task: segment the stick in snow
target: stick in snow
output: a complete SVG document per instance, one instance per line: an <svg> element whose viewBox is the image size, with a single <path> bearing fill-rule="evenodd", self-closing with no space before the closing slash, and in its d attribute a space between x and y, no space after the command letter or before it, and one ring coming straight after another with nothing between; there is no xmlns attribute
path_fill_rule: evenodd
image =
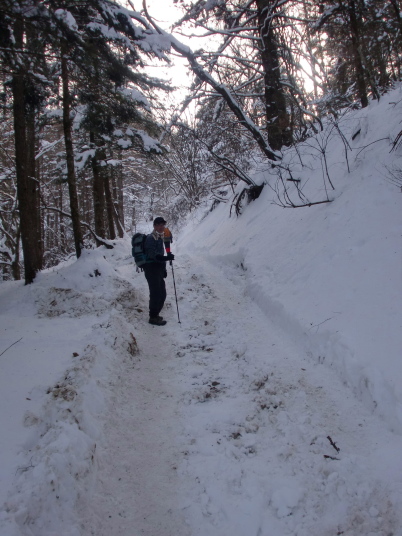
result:
<svg viewBox="0 0 402 536"><path fill-rule="evenodd" d="M338 448L336 444L335 444L330 436L327 436L327 438L333 447L337 452L340 452L340 448Z"/></svg>
<svg viewBox="0 0 402 536"><path fill-rule="evenodd" d="M0 354L1 357L9 348L10 348L14 345L18 343L21 339L22 340L23 337L21 337L21 338L13 343Z"/></svg>

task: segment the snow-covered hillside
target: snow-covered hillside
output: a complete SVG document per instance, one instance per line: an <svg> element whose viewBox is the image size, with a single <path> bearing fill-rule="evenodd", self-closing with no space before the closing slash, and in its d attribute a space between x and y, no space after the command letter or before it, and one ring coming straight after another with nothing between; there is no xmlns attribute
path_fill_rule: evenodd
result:
<svg viewBox="0 0 402 536"><path fill-rule="evenodd" d="M391 152L393 141L401 130L402 92L398 90L383 97L381 103L373 102L369 108L345 115L338 123L346 139L344 144L334 127L327 127L313 140L299 146L300 157L291 150L285 156L284 165L291 163L294 178L300 178L310 202L325 200L327 194L332 203L303 208L285 209L271 203L279 200L267 186L259 199L245 209L241 218L228 218L229 206L221 206L201 223L189 228L181 243L181 250L202 256L224 270L226 264L244 267L248 293L259 305L266 316L306 349L313 360L334 367L356 395L396 430L402 434L402 245L401 240L402 176L399 187L391 181L391 172L402 168L402 147ZM323 180L325 163L319 152L325 147L330 179L336 190ZM260 182L270 176L268 170L259 173ZM294 191L291 196L295 204L303 204ZM344 153L346 141L350 147L347 160Z"/></svg>
<svg viewBox="0 0 402 536"><path fill-rule="evenodd" d="M80 260L39 275L34 284L25 288L21 282L0 284L0 395L1 411L0 526L0 536L229 536L330 536L402 535L402 295L401 189L389 179L390 169L402 169L401 149L390 150L401 128L402 91L398 88L366 109L347 113L338 123L344 139L333 126L284 157L311 203L329 198L332 202L293 210L276 206L274 170L260 168L255 174L256 181L269 180L258 199L245 207L240 217L230 216L230 205L222 203L210 213L208 203L191 216L174 244L176 282L181 325L177 317L171 272L167 281L169 296L165 328L147 324L147 289L144 275L135 273L128 237L117 242L114 250L87 251ZM288 190L294 201L302 201L295 190Z"/></svg>

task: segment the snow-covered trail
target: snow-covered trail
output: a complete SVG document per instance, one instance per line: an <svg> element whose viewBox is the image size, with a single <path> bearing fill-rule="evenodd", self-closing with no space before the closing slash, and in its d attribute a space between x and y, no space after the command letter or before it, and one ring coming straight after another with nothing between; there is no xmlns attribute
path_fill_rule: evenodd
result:
<svg viewBox="0 0 402 536"><path fill-rule="evenodd" d="M177 493L178 485L177 471L179 447L176 439L178 435L178 413L179 409L174 364L171 354L174 343L167 332L144 323L139 328L131 330L136 334L136 345L139 352L114 362L110 370L110 378L106 387L107 409L103 416L103 441L98 452L97 475L89 502L85 501L80 513L82 521L82 536L131 536L135 535L164 536L188 536ZM125 272L132 277L134 269L132 265ZM136 286L144 278L138 274L135 278ZM134 314L136 321L147 316L143 314ZM142 299L146 303L146 291Z"/></svg>
<svg viewBox="0 0 402 536"><path fill-rule="evenodd" d="M219 266L183 255L174 265L182 324L177 323L171 274L168 280L170 306L165 314L170 323L163 328L137 323L134 330L140 353L122 361L112 370L107 398L108 408L104 415L104 443L98 455L98 474L92 496L80 512L84 536L131 536L139 534L150 536L322 536L340 534L348 536L402 535L401 438L397 438L350 393L333 370L311 357L274 326L246 294L246 275L241 266ZM136 275L135 286L142 285L142 301L145 309L147 291L144 278ZM385 445L390 445L388 455L384 460ZM123 276L132 277L125 266Z"/></svg>

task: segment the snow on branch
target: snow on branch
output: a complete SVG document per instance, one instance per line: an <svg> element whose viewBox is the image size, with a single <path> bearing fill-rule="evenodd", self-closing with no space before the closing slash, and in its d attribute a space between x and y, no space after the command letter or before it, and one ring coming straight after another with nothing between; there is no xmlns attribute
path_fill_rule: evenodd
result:
<svg viewBox="0 0 402 536"><path fill-rule="evenodd" d="M168 38L173 49L188 60L190 66L194 73L204 82L211 86L226 102L228 106L237 118L242 126L243 126L250 132L262 151L270 160L277 161L281 159L280 153L273 151L269 146L258 127L245 113L228 88L223 84L218 83L209 73L205 71L197 61L195 55L190 48L179 41L177 39L160 28L153 22L148 13L146 5L146 0L143 0L143 8L148 20L160 35Z"/></svg>
<svg viewBox="0 0 402 536"><path fill-rule="evenodd" d="M64 139L64 137L62 137L57 140L53 142L47 142L46 140L42 140L41 145L41 147L38 153L36 154L35 159L36 160L43 156L45 154L52 149L58 144L62 142Z"/></svg>

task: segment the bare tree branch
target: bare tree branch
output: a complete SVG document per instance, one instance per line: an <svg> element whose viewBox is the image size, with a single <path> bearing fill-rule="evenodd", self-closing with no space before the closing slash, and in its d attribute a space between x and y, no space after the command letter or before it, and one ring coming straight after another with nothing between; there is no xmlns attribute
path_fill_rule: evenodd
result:
<svg viewBox="0 0 402 536"><path fill-rule="evenodd" d="M218 94L224 98L227 104L239 121L252 135L257 142L261 150L270 160L277 161L281 159L280 153L275 153L271 150L258 127L254 123L245 113L236 100L228 88L224 85L219 83L207 72L203 68L197 61L195 56L189 47L181 43L175 38L164 31L156 25L149 15L146 6L146 0L143 0L143 5L144 11L148 20L158 33L169 39L173 49L187 59L193 72L204 82L211 86Z"/></svg>

